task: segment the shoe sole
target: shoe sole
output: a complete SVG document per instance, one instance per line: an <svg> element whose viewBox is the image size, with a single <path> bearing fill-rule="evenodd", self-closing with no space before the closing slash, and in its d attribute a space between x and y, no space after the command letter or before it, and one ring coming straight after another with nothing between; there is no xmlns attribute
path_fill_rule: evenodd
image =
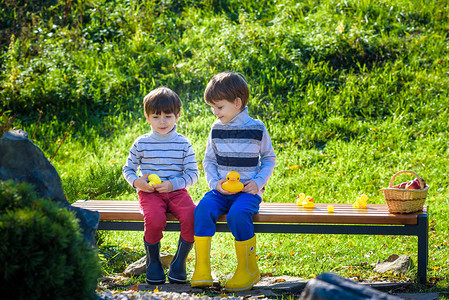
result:
<svg viewBox="0 0 449 300"><path fill-rule="evenodd" d="M162 284L166 283L166 280L161 281L163 280L157 281L152 281L146 280L146 283L152 285Z"/></svg>
<svg viewBox="0 0 449 300"><path fill-rule="evenodd" d="M167 276L169 280L170 283L183 284L187 283L186 282L186 279L179 279L168 276Z"/></svg>
<svg viewBox="0 0 449 300"><path fill-rule="evenodd" d="M232 289L226 288L226 286L224 287L225 291L231 292L235 292L251 290L255 284L259 282L261 278L259 275L259 279L258 277L253 283L246 287L238 289Z"/></svg>
<svg viewBox="0 0 449 300"><path fill-rule="evenodd" d="M206 280L204 281L194 281L192 282L191 280L191 287L209 287L213 286L213 282L212 280L208 281L210 280Z"/></svg>

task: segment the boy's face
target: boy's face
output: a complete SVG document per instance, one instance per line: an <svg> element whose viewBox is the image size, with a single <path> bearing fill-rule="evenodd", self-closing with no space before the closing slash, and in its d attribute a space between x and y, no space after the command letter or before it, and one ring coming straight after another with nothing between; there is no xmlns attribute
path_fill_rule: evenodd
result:
<svg viewBox="0 0 449 300"><path fill-rule="evenodd" d="M153 130L158 133L163 135L169 133L174 127L179 118L180 114L174 115L176 114L172 113L167 114L163 112L160 114L153 114L147 115L145 112L145 116L149 124L151 124L152 130Z"/></svg>
<svg viewBox="0 0 449 300"><path fill-rule="evenodd" d="M211 106L213 114L224 124L227 123L232 120L235 116L241 112L241 108L242 104L240 98L236 98L234 102L230 102L226 100L223 100L215 101L215 103L210 103L209 105Z"/></svg>

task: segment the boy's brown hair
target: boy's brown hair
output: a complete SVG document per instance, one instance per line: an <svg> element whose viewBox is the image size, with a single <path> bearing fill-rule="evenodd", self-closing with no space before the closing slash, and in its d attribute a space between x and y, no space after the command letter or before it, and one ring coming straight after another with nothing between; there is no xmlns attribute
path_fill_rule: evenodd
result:
<svg viewBox="0 0 449 300"><path fill-rule="evenodd" d="M151 114L155 114L159 115L163 112L167 114L174 113L172 114L178 115L182 107L182 102L179 97L175 92L170 89L166 87L160 87L153 90L148 94L144 97L143 102L144 110L147 116L150 116Z"/></svg>
<svg viewBox="0 0 449 300"><path fill-rule="evenodd" d="M242 111L246 106L249 99L249 88L247 83L241 74L237 73L229 72L224 72L216 75L210 80L205 90L204 94L204 98L205 102L209 104L213 104L217 101L224 100L234 103L236 98L240 98L242 102Z"/></svg>

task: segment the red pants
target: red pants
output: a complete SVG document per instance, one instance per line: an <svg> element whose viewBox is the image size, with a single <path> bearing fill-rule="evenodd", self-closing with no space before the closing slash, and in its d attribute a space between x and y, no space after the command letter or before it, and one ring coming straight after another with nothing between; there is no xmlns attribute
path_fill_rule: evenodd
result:
<svg viewBox="0 0 449 300"><path fill-rule="evenodd" d="M138 192L140 209L141 212L144 217L144 237L146 242L150 244L158 243L163 238L163 233L162 233L166 226L166 212L170 212L180 221L181 229L181 237L187 242L194 242L194 209L196 207L186 189L182 189L167 193L149 193L141 191Z"/></svg>

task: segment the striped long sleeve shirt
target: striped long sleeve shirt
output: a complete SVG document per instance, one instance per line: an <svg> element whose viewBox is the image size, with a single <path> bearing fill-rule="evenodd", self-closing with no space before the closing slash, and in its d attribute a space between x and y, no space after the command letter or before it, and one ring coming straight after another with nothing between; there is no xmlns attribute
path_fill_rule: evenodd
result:
<svg viewBox="0 0 449 300"><path fill-rule="evenodd" d="M208 139L205 156L203 162L207 183L211 189L215 189L219 180L225 178L227 173L232 170L239 173L242 182L253 180L258 186L260 197L263 192L263 188L267 183L274 169L276 157L271 141L265 126L261 121L249 117L247 106L243 111L236 116L230 122L223 124L219 119L213 124Z"/></svg>
<svg viewBox="0 0 449 300"><path fill-rule="evenodd" d="M132 186L134 181L140 176L147 173L152 174L156 174L164 181L169 180L173 186L173 190L185 188L197 182L199 178L199 173L194 151L190 142L186 137L176 132L176 127L168 134L162 135L154 131L152 131L137 138L131 148L126 162L122 170L123 175L127 182Z"/></svg>

